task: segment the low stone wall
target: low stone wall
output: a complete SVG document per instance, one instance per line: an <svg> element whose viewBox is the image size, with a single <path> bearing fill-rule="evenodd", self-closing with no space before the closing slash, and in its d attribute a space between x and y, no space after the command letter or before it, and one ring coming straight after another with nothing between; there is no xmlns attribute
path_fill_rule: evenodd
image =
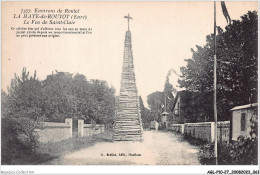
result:
<svg viewBox="0 0 260 175"><path fill-rule="evenodd" d="M213 122L202 122L200 123L195 123L175 124L170 124L168 128L168 130L172 131L179 132L182 134L186 134L198 139L201 139L208 142L214 142L215 134L215 123ZM230 125L230 121L224 121L222 122L218 122L218 141L223 142L229 142Z"/></svg>
<svg viewBox="0 0 260 175"><path fill-rule="evenodd" d="M226 142L228 143L230 139L229 140L230 136L230 121L222 121L224 122L219 122L217 123L218 127L218 133L217 135L218 141L222 142Z"/></svg>
<svg viewBox="0 0 260 175"><path fill-rule="evenodd" d="M189 135L195 138L201 139L208 142L213 142L214 140L214 122L203 122L201 123L185 123L184 126L184 133Z"/></svg>
<svg viewBox="0 0 260 175"><path fill-rule="evenodd" d="M167 130L172 131L178 132L182 134L184 134L184 124L170 124L167 128Z"/></svg>
<svg viewBox="0 0 260 175"><path fill-rule="evenodd" d="M105 129L105 126L103 125L96 125L88 124L84 124L84 120L78 120L78 136L81 137L86 137L94 135L101 133L103 133Z"/></svg>
<svg viewBox="0 0 260 175"><path fill-rule="evenodd" d="M44 122L43 127L42 129L36 129L35 131L38 136L38 138L39 142L46 143L53 143L68 139L72 138L72 118L67 118L66 120L65 118L65 123L48 122Z"/></svg>

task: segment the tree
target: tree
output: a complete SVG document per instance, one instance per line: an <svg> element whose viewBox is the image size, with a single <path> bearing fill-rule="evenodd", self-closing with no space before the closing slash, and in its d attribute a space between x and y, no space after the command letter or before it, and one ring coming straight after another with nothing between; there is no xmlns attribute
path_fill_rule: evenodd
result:
<svg viewBox="0 0 260 175"><path fill-rule="evenodd" d="M8 112L7 109L8 111L8 97L7 93L2 90L1 91L1 118L7 117L6 116Z"/></svg>
<svg viewBox="0 0 260 175"><path fill-rule="evenodd" d="M250 12L241 17L242 21L233 21L233 23L227 26L225 32L218 26L217 47L217 94L218 116L219 120L227 120L229 117L231 108L238 105L242 105L257 101L257 59L258 57L257 52L258 34L257 23L258 19L256 11ZM182 80L179 80L180 86L192 91L200 92L203 100L200 102L204 112L203 115L207 115L211 116L211 120L213 120L213 48L214 44L213 35L207 35L206 45L202 47L197 45L195 50L192 49L192 58L185 60L187 62L187 66L181 68L182 76Z"/></svg>
<svg viewBox="0 0 260 175"><path fill-rule="evenodd" d="M36 70L33 76L29 76L29 72L26 71L26 68L23 68L21 77L15 75L15 78L11 80L11 85L8 89L8 94L2 93L3 97L2 99L4 115L5 117L1 119L2 125L1 135L2 139L2 164L10 164L15 157L20 157L25 155L32 154L36 151L38 144L37 136L35 135L34 130L41 127L42 121L44 121L44 115L41 108L42 104L41 96L42 96L41 82L36 78Z"/></svg>
<svg viewBox="0 0 260 175"><path fill-rule="evenodd" d="M153 121L154 120L159 121L161 116L162 110L162 106L164 103L164 98L165 100L164 96L165 97L163 92L162 92L157 91L152 93L147 96L147 102L149 107L151 111L151 116Z"/></svg>
<svg viewBox="0 0 260 175"><path fill-rule="evenodd" d="M80 74L76 74L73 78L72 87L72 94L75 98L76 99L74 107L74 115L75 119L78 119L89 120L88 114L88 110L91 106L91 97L90 99L91 93L90 95L91 90L91 86L87 79L84 75Z"/></svg>
<svg viewBox="0 0 260 175"><path fill-rule="evenodd" d="M8 89L8 112L9 110L8 116L16 118L27 117L35 121L36 121L44 116L41 106L42 106L42 92L41 83L36 77L36 71L34 72L34 76L29 77L29 72L26 71L26 68L23 68L22 75L23 76L19 77L15 75L15 78L11 80L11 85Z"/></svg>
<svg viewBox="0 0 260 175"><path fill-rule="evenodd" d="M56 74L48 75L46 79L42 82L43 86L44 114L45 112L48 121L57 122L64 122L65 118L73 118L76 113L76 99L74 95L72 93L73 79L73 75L69 73L61 72L56 72Z"/></svg>
<svg viewBox="0 0 260 175"><path fill-rule="evenodd" d="M90 92L92 101L91 102L91 109L90 107L91 113L88 115L91 115L91 119L97 122L98 123L102 123L108 125L109 125L114 121L115 113L115 90L113 87L109 88L106 81L94 80L92 80L90 81L91 85L91 90Z"/></svg>
<svg viewBox="0 0 260 175"><path fill-rule="evenodd" d="M172 70L169 70L169 72L167 76L166 75L166 79L163 92L165 96L166 103L166 107L165 104L164 102L164 109L166 108L166 112L170 113L168 115L169 117L173 116L173 114L171 110L173 106L174 100L173 91L173 89L174 91L173 86L169 81L170 71Z"/></svg>
<svg viewBox="0 0 260 175"><path fill-rule="evenodd" d="M63 72L56 72L58 73L47 76L47 79L43 81L43 87L45 106L45 111L47 118L51 121L55 121L64 122L64 118L72 118L76 121L78 119L82 119L89 123L107 124L112 122L114 115L115 107L114 103L115 98L114 94L115 92L114 88L109 88L106 81L94 80L87 81L87 78L83 75L77 73L74 77L72 74Z"/></svg>
<svg viewBox="0 0 260 175"><path fill-rule="evenodd" d="M11 85L8 89L8 93L2 92L2 113L4 117L2 117L2 130L1 135L3 140L2 143L2 159L5 165L9 163L18 156L32 154L36 149L38 144L37 137L34 130L42 127L43 121L60 122L64 122L64 118L73 118L73 124L77 123L78 118L94 124L105 124L107 127L112 125L114 119L115 105L115 89L107 85L106 81L95 80L87 81L87 79L84 75L78 74L74 75L67 72L57 72L54 74L48 75L44 81L39 81L36 77L36 70L34 76L30 76L24 67L21 75L11 80ZM77 128L76 125L72 128Z"/></svg>
<svg viewBox="0 0 260 175"><path fill-rule="evenodd" d="M150 122L153 120L150 115L150 110L144 106L143 101L141 96L139 96L139 100L141 113L142 122L145 124L145 128L147 126L149 126Z"/></svg>

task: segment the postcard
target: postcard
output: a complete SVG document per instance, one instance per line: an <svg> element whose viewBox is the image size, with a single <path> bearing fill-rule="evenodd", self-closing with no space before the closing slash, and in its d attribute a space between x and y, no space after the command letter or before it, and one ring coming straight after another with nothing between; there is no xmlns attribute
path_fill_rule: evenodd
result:
<svg viewBox="0 0 260 175"><path fill-rule="evenodd" d="M93 1L65 2L44 1L40 2L18 1L2 1L1 6L1 51L1 174L27 174L54 173L54 168L62 166L56 173L74 173L75 165L79 165L76 173L86 173L86 167L100 173L112 172L111 167L125 173L140 173L137 165L146 172L157 173L163 169L165 173L240 174L259 174L258 147L258 1L191 1L187 2L175 1L115 1L101 2ZM127 166L129 171L124 171L122 165ZM110 165L103 168L97 168L104 165ZM92 165L98 165L94 170Z"/></svg>

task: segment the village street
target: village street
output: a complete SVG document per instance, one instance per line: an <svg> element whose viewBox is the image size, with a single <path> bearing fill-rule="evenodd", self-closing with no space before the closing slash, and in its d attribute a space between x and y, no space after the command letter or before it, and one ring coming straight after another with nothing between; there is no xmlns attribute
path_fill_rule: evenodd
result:
<svg viewBox="0 0 260 175"><path fill-rule="evenodd" d="M184 141L180 141L179 136L174 134L170 132L154 131L143 131L143 142L109 142L100 142L90 147L81 150L66 154L57 159L45 163L45 164L62 165L128 165L135 164L142 165L196 165L200 164L197 156L198 148L189 144L188 142Z"/></svg>

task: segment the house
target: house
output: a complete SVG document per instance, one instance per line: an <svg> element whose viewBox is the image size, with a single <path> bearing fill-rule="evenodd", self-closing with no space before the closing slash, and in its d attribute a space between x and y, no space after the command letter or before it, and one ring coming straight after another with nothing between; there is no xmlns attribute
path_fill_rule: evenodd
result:
<svg viewBox="0 0 260 175"><path fill-rule="evenodd" d="M240 136L250 136L251 126L256 122L258 122L258 117L257 113L258 103L252 103L254 104L249 104L241 106L237 106L231 109L232 114L231 123L232 132L231 135L232 140L238 140L236 139Z"/></svg>
<svg viewBox="0 0 260 175"><path fill-rule="evenodd" d="M176 123L182 123L204 121L200 117L199 97L200 98L199 92L196 92L185 90L182 91L178 91L174 100L173 107L172 106L173 118L173 122Z"/></svg>

